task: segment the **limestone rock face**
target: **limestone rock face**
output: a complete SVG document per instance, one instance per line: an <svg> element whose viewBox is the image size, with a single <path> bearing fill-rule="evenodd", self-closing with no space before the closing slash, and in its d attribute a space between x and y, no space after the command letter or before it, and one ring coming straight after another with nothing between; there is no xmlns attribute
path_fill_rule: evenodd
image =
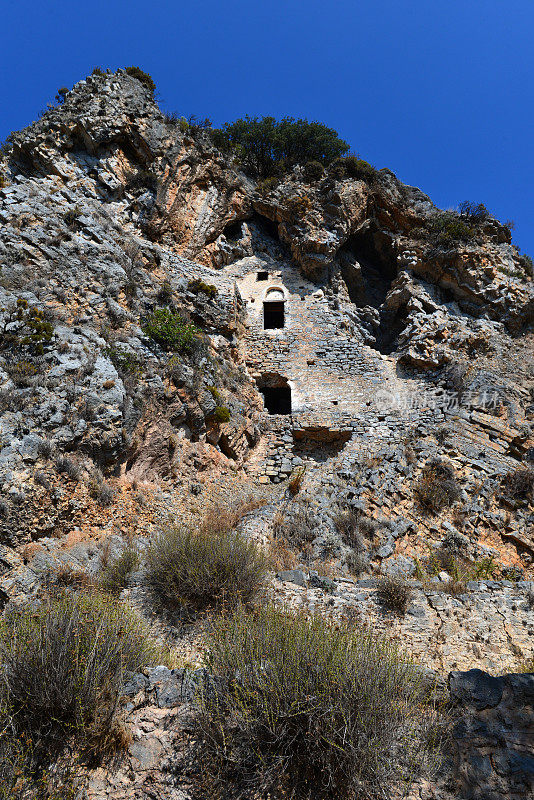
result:
<svg viewBox="0 0 534 800"><path fill-rule="evenodd" d="M495 678L479 670L464 672L454 672L448 677L452 700L460 711L460 716L453 733L456 745L462 797L484 800L506 797L512 800L528 797L534 793L534 675L507 675Z"/></svg>
<svg viewBox="0 0 534 800"><path fill-rule="evenodd" d="M449 678L450 694L460 714L455 733L454 793L435 780L415 786L409 800L519 800L532 794L532 676L514 674L534 657L531 581L534 577L534 288L528 260L511 244L510 229L491 217L473 227L457 215L451 233L445 216L420 189L404 185L386 168L364 179L339 178L334 165L312 182L301 165L273 182L259 183L242 173L236 156L216 149L210 131L161 112L149 90L136 78L120 70L88 76L31 126L10 136L0 158L0 606L47 591L51 574L97 576L108 556L134 541L142 554L148 540L163 527L180 523L195 530L207 510L224 515L238 506L243 534L274 550L276 562L267 591L272 601L362 621L404 643L423 666ZM134 740L115 766L87 772L86 795L94 800L157 797L189 800L193 791L180 772L189 732L193 683L200 673L158 667L132 678L125 690L124 709ZM142 564L121 596L141 609L162 638L198 659L181 623L160 619L146 600ZM403 616L382 607L376 581L385 574L409 579L412 600Z"/></svg>

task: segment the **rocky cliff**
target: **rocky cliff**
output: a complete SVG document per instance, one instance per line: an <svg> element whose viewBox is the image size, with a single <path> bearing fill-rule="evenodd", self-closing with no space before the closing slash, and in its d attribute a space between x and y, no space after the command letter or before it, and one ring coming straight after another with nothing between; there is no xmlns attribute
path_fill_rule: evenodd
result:
<svg viewBox="0 0 534 800"><path fill-rule="evenodd" d="M439 210L421 190L402 184L392 172L341 160L313 176L301 165L274 181L257 182L243 173L234 154L218 151L208 130L160 112L147 85L121 69L81 80L35 123L7 138L0 162L0 594L3 604L39 593L53 569L97 572L110 548L119 552L127 541L144 542L170 518L190 522L209 506L249 502L251 510L241 526L247 535L277 552L270 593L287 604L358 616L410 644L411 652L442 675L457 669L512 673L534 656L533 594L534 560L534 289L530 262L511 243L510 228L490 216L478 220ZM499 677L499 700L479 707L457 738L461 797L520 798L532 783L531 723L517 706L533 693L528 677ZM93 797L153 796L139 776L159 759L166 723L158 709L136 729L129 767L89 779ZM412 595L404 617L383 610L376 579L397 573L409 580ZM135 577L123 595L144 609L142 575ZM453 671L450 687L468 706L461 674ZM512 752L496 728L518 727ZM181 789L162 780L160 797L185 797ZM307 535L289 545L283 531L301 525ZM163 636L180 639L177 631L160 622ZM418 796L429 797L442 788L422 787ZM473 752L468 733L482 728ZM353 515L349 537L342 515ZM151 735L151 756L142 749Z"/></svg>

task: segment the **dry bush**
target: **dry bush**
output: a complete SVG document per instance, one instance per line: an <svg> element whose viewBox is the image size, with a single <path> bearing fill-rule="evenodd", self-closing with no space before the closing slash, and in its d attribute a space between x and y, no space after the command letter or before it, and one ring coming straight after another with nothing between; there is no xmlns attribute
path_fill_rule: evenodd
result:
<svg viewBox="0 0 534 800"><path fill-rule="evenodd" d="M73 461L67 457L63 456L59 456L55 461L55 467L58 473L66 474L71 480L79 480L81 472L80 467Z"/></svg>
<svg viewBox="0 0 534 800"><path fill-rule="evenodd" d="M334 517L333 521L344 543L351 548L345 558L346 563L351 573L356 577L369 570L370 560L366 539L375 539L377 532L377 523L364 516L359 510L348 508L339 511Z"/></svg>
<svg viewBox="0 0 534 800"><path fill-rule="evenodd" d="M396 575L388 575L379 579L377 584L378 596L381 602L388 608L395 611L400 614L404 614L414 595L413 590L404 576Z"/></svg>
<svg viewBox="0 0 534 800"><path fill-rule="evenodd" d="M312 542L320 532L320 520L318 519L316 511L309 502L302 500L286 506L285 510L276 513L273 523L273 534L276 539L282 539L290 546L297 548L303 548L305 544Z"/></svg>
<svg viewBox="0 0 534 800"><path fill-rule="evenodd" d="M452 596L456 596L464 594L467 590L466 584L465 580L452 578L444 582L435 587L439 589L445 593Z"/></svg>
<svg viewBox="0 0 534 800"><path fill-rule="evenodd" d="M520 468L510 472L503 478L501 486L503 495L506 497L516 501L534 501L534 467L527 467L525 468Z"/></svg>
<svg viewBox="0 0 534 800"><path fill-rule="evenodd" d="M350 572L353 576L358 577L363 573L368 572L370 568L370 558L367 551L357 551L353 549L346 555L345 560L346 564Z"/></svg>
<svg viewBox="0 0 534 800"><path fill-rule="evenodd" d="M96 501L100 506L105 507L109 506L113 501L115 494L112 488L105 482L104 477L100 469L94 468L91 473L88 484L89 493Z"/></svg>
<svg viewBox="0 0 534 800"><path fill-rule="evenodd" d="M294 470L290 476L288 480L288 488L290 492L293 496L297 495L301 488L305 472L305 467L301 467Z"/></svg>
<svg viewBox="0 0 534 800"><path fill-rule="evenodd" d="M138 671L144 666L162 663L164 655L151 638L147 629L138 615L115 600L99 594L62 593L38 603L29 602L7 609L0 628L0 660L2 667L1 699L3 723L10 722L15 736L28 736L31 740L36 764L47 763L69 740L89 755L97 756L117 744L117 708L125 674Z"/></svg>
<svg viewBox="0 0 534 800"><path fill-rule="evenodd" d="M119 594L121 590L127 586L129 575L138 568L140 563L139 555L135 547L126 547L121 554L112 559L108 560L100 575L100 584L103 590L115 594Z"/></svg>
<svg viewBox="0 0 534 800"><path fill-rule="evenodd" d="M416 668L391 644L357 627L343 622L333 625L318 614L312 618L267 606L250 615L240 608L229 618L219 619L208 643L207 668L217 676L217 682L206 685L196 719L195 754L201 769L203 795L215 800L257 797L346 800L391 798L393 787L408 784L440 759L441 739L426 734L436 719L430 690L425 686Z"/></svg>
<svg viewBox="0 0 534 800"><path fill-rule="evenodd" d="M335 515L333 521L343 540L343 542L357 551L364 549L366 548L365 539L375 539L377 534L378 526L375 521L365 516L357 509L350 508L341 510Z"/></svg>
<svg viewBox="0 0 534 800"><path fill-rule="evenodd" d="M414 490L417 499L423 508L435 513L453 505L459 498L461 490L458 484L453 466L449 463L440 459L432 459L424 466Z"/></svg>
<svg viewBox="0 0 534 800"><path fill-rule="evenodd" d="M38 444L38 453L40 457L47 460L51 458L54 452L54 444L51 440L47 439L41 439Z"/></svg>
<svg viewBox="0 0 534 800"><path fill-rule="evenodd" d="M270 557L273 567L277 570L284 570L296 568L300 560L296 556L295 552L288 547L287 543L280 539L277 539L272 542L270 546Z"/></svg>
<svg viewBox="0 0 534 800"><path fill-rule="evenodd" d="M261 498L255 498L251 495L247 501L239 503L233 505L216 503L208 507L200 524L200 529L209 532L225 532L229 530L235 530L242 521L249 513L262 507L266 504L266 500Z"/></svg>
<svg viewBox="0 0 534 800"><path fill-rule="evenodd" d="M55 587L87 588L94 585L94 581L90 575L83 569L77 568L70 564L61 564L55 569L50 569L45 576L45 584L48 588Z"/></svg>
<svg viewBox="0 0 534 800"><path fill-rule="evenodd" d="M66 763L56 763L49 768L40 769L36 775L34 765L35 760L32 742L28 737L18 735L14 729L10 719L4 715L4 711L0 710L2 721L2 728L0 732L0 800L75 800L77 793L77 766L72 758Z"/></svg>
<svg viewBox="0 0 534 800"><path fill-rule="evenodd" d="M268 567L267 559L258 546L230 528L222 526L222 520L218 519L211 529L206 522L196 531L172 527L162 532L151 544L147 552L147 580L154 593L165 606L186 610L203 611L213 607L231 607L240 601L248 603L254 599L263 585Z"/></svg>

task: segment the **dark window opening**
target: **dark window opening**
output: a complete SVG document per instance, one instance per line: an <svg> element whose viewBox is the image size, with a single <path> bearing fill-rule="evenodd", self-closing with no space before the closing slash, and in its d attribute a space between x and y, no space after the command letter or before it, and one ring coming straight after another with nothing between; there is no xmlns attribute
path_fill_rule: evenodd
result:
<svg viewBox="0 0 534 800"><path fill-rule="evenodd" d="M264 329L275 329L284 328L285 318L284 301L275 301L267 302L264 302Z"/></svg>
<svg viewBox="0 0 534 800"><path fill-rule="evenodd" d="M261 388L260 391L263 394L265 407L269 414L291 414L291 389L288 385L283 387L269 387Z"/></svg>
<svg viewBox="0 0 534 800"><path fill-rule="evenodd" d="M264 281L268 280L268 275L269 275L267 271L261 271L257 273L257 281Z"/></svg>

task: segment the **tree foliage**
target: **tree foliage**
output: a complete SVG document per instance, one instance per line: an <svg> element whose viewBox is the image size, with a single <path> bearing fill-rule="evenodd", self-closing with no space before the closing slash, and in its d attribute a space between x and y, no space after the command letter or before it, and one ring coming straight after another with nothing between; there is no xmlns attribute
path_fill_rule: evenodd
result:
<svg viewBox="0 0 534 800"><path fill-rule="evenodd" d="M243 168L256 177L263 178L281 173L298 164L314 161L326 165L349 151L349 145L340 138L335 130L318 122L286 117L278 121L270 116L260 118L248 116L224 125L222 129L214 130L212 135L216 144L223 149L233 149L241 161Z"/></svg>

